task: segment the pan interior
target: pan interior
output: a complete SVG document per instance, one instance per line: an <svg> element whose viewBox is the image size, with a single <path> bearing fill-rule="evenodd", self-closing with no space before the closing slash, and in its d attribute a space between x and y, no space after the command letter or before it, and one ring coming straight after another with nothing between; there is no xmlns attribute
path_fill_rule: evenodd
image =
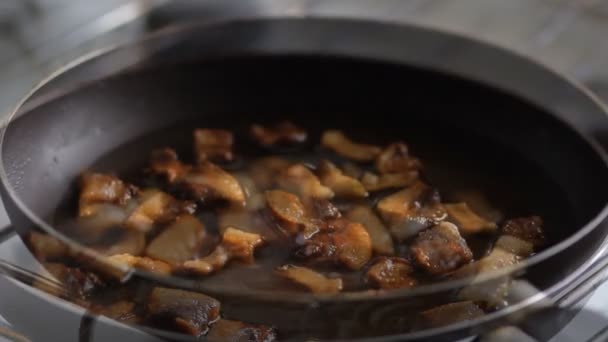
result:
<svg viewBox="0 0 608 342"><path fill-rule="evenodd" d="M329 128L343 129L357 141L384 144L397 140L407 141L412 153L424 161L429 181L440 190L446 202L464 190L479 190L508 217L536 214L545 219L549 241L553 244L571 235L596 215L604 206L608 185L603 180L606 172L603 162L583 139L550 114L520 99L477 83L427 70L366 59L313 55L234 55L142 69L115 76L79 89L14 120L7 130L2 152L8 178L20 200L37 215L52 225L74 214L77 192L75 178L84 169L113 172L129 177L145 165L148 151L160 147L172 146L187 160L192 154L192 128L197 127L218 127L236 131L237 154L252 155L260 152L247 145L247 129L250 124L288 119L308 128L311 141L317 141L321 132ZM252 282L227 283L212 277L209 281L238 290L251 288Z"/></svg>
<svg viewBox="0 0 608 342"><path fill-rule="evenodd" d="M606 185L600 181L604 169L600 159L588 145L567 127L542 110L514 97L472 82L420 69L365 60L324 56L234 56L141 70L98 82L40 107L12 122L7 130L3 154L9 180L22 201L40 217L52 219L63 200L75 191L74 180L81 171L87 169L124 173L143 167L150 149L171 145L187 158L191 155L191 132L193 127L220 127L236 131L237 142L247 140L247 126L252 123L289 119L306 127L314 141L325 128L345 129L356 140L384 144L397 140L407 141L412 152L426 161L429 180L450 198L450 194L462 189L477 189L484 192L500 209L515 215L540 214L546 219L551 240L555 242L571 234L597 214L604 204Z"/></svg>

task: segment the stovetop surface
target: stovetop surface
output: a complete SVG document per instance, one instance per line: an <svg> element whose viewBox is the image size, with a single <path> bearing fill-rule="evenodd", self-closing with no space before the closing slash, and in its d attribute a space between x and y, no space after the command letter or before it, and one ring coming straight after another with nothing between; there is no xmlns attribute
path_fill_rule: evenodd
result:
<svg viewBox="0 0 608 342"><path fill-rule="evenodd" d="M538 60L578 81L586 84L608 100L608 40L604 38L608 29L608 0L413 0L409 1L387 0L388 6L378 6L376 10L388 13L379 13L393 20L401 20L463 33L507 47ZM55 69L78 56L101 47L136 39L151 29L209 13L203 8L208 1L197 1L200 12L166 0L114 0L92 1L48 0L2 0L0 4L0 115L7 112L26 91ZM596 334L608 324L608 282L597 289L584 306L585 310L574 318L552 341L584 341ZM0 247L0 257L25 266L34 265L35 261L16 237ZM9 223L4 210L0 207L0 227ZM334 2L308 1L313 6L331 6ZM356 3L366 0L342 0ZM190 5L194 1L182 1Z"/></svg>

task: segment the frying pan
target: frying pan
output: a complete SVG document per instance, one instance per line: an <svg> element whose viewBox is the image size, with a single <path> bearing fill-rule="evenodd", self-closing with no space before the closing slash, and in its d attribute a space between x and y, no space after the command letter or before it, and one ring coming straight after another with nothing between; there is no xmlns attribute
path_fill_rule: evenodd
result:
<svg viewBox="0 0 608 342"><path fill-rule="evenodd" d="M320 16L260 16L258 12L252 16L169 29L139 43L115 49L79 61L34 90L9 119L1 134L1 194L14 229L23 237L33 230L49 233L81 251L91 252L53 228L55 218L73 209L65 204L75 196L74 178L85 168L126 173L144 164L148 150L170 145L188 152L192 127L221 127L243 132L251 122L271 122L285 117L308 128L314 141L324 128L346 128L356 140L381 143L403 138L429 164L429 177L443 190L480 189L513 213L540 214L546 220L550 246L509 272L543 290L563 285L583 273L607 235L608 168L605 155L595 142L608 122L604 108L583 89L542 66L500 48L452 34L406 25L379 21ZM430 307L468 283L468 279L379 294L349 293L329 297L215 286L178 278L159 278L137 271L134 278L205 292L221 299L225 315L251 322L270 321L295 338L315 337L333 339L363 337L401 340L466 336L492 325L530 304L534 297L478 319L435 329L410 332L407 313Z"/></svg>

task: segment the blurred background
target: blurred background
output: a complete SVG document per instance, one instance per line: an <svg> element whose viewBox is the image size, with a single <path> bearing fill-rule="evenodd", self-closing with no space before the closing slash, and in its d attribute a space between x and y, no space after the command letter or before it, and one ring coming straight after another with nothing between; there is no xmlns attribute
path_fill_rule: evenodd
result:
<svg viewBox="0 0 608 342"><path fill-rule="evenodd" d="M118 0L0 0L0 113L6 113L23 94L44 77L74 58L99 48L136 39L148 31L177 22L214 15L212 9L222 1ZM388 0L389 6L378 6L376 15L388 17L393 20L404 20L466 33L510 48L531 56L576 79L590 84L600 92L606 92L603 80L608 80L608 0ZM305 1L308 8L331 6L322 1ZM365 2L374 0L343 0L349 2ZM242 0L243 6L247 6L247 0Z"/></svg>

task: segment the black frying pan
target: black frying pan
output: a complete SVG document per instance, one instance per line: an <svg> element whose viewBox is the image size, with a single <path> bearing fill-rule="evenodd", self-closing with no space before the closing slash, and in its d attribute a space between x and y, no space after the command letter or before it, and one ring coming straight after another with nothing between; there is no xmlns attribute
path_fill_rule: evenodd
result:
<svg viewBox="0 0 608 342"><path fill-rule="evenodd" d="M308 128L313 140L328 126L348 130L356 140L384 143L403 138L428 165L430 181L449 192L467 188L481 189L510 214L536 214L544 216L551 246L521 265L516 273L543 290L577 276L596 252L608 232L605 220L608 195L608 169L605 156L592 140L598 128L608 127L604 109L586 92L551 71L509 52L461 37L409 26L367 21L326 18L278 18L228 21L167 31L135 45L111 51L78 64L40 87L25 101L2 133L2 197L14 227L21 236L36 229L67 239L52 228L55 218L71 208L64 203L75 195L74 180L83 169L91 168L102 171L126 172L143 166L149 149L170 145L187 154L192 127L223 127L243 133L251 122L271 122L285 117ZM153 279L181 287L198 289L223 299L223 311L230 316L252 322L269 320L296 337L350 338L383 335L397 339L459 336L473 332L524 305L517 305L478 320L439 329L410 332L406 313L429 307L465 283L448 283L382 295L346 294L331 298L277 293L250 293L228 286L220 288L178 279ZM151 279L147 273L135 276Z"/></svg>

